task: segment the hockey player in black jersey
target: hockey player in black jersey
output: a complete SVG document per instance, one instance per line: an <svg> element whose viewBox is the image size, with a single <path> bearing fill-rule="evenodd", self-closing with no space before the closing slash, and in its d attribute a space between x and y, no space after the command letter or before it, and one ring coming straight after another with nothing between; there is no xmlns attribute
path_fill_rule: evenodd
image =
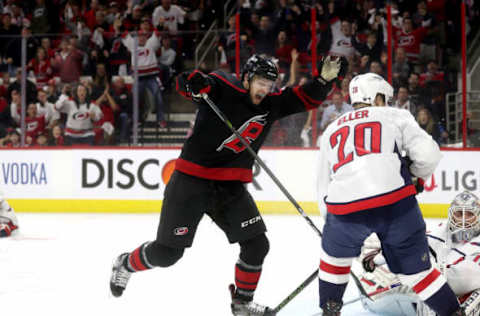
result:
<svg viewBox="0 0 480 316"><path fill-rule="evenodd" d="M144 243L132 252L120 255L113 265L110 285L113 296L121 296L132 273L156 267L167 267L176 263L183 255L184 249L191 246L198 224L206 212L227 236L230 243L239 243L240 253L235 268L235 285L231 284L232 301L231 306L233 315L275 315L271 309L253 302L253 296L261 274L263 261L269 249L269 243L265 234L266 228L255 203L244 184L252 181L252 169L254 158L240 141L205 102L196 96L204 92L214 101L255 152L259 150L274 121L291 114L312 109L321 104L331 88L331 82L339 76L346 66L341 60L325 58L320 65L320 75L304 85L278 90L274 88L278 75L277 67L271 60L254 54L247 62L242 72L241 80L221 71L205 74L197 70L180 74L177 79L177 89L179 93L198 103L198 111L192 135L186 140L172 176L165 189L160 221L155 241Z"/></svg>

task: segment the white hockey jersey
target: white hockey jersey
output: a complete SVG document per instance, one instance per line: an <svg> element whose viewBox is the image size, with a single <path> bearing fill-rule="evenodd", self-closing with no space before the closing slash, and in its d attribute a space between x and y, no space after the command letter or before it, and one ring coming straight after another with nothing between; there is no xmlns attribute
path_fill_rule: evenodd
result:
<svg viewBox="0 0 480 316"><path fill-rule="evenodd" d="M65 135L73 137L83 137L94 136L93 122L100 120L103 116L101 109L95 104L91 102L89 106L85 103L77 106L76 102L67 96L62 94L59 99L55 104L55 109L60 112L67 114L67 117L65 131ZM92 120L92 113L94 118Z"/></svg>
<svg viewBox="0 0 480 316"><path fill-rule="evenodd" d="M447 226L442 222L438 227L427 233L428 241L432 254L438 265L446 267L445 272L448 283L457 296L462 296L480 288L480 236L475 237L468 242L454 243L446 243L447 231Z"/></svg>
<svg viewBox="0 0 480 316"><path fill-rule="evenodd" d="M156 51L161 47L160 38L160 32L154 31L147 41L144 46L137 46L137 57L138 73L139 77L154 75L159 73L158 63L156 55ZM122 40L125 47L130 51L131 55L131 60L132 66L134 63L134 54L132 53L135 47L134 38L129 34L125 34Z"/></svg>
<svg viewBox="0 0 480 316"><path fill-rule="evenodd" d="M421 129L409 111L388 107L365 107L343 115L329 125L322 136L320 142L320 151L318 177L318 188L319 208L321 213L324 217L327 211L333 214L345 214L392 204L408 196L416 194L415 188L411 183L411 175L426 179L432 174L441 157L440 149L431 136ZM408 172L406 164L402 164L401 154L403 151L413 161Z"/></svg>

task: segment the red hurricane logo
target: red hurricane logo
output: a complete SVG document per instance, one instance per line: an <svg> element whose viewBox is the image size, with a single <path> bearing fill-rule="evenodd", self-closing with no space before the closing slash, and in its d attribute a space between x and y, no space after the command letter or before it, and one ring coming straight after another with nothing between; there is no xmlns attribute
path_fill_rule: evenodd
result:
<svg viewBox="0 0 480 316"><path fill-rule="evenodd" d="M261 115L255 116L243 124L238 130L243 139L249 144L258 138L262 131L266 123L266 118L269 113ZM221 151L223 148L227 148L237 153L242 152L246 147L242 144L241 140L237 138L235 134L233 134L222 143L217 149L217 151Z"/></svg>
<svg viewBox="0 0 480 316"><path fill-rule="evenodd" d="M179 228L175 228L174 233L174 235L178 236L182 236L187 234L189 230L188 229L187 227L177 227Z"/></svg>
<svg viewBox="0 0 480 316"><path fill-rule="evenodd" d="M73 114L73 119L78 120L87 120L90 116L88 112L77 112Z"/></svg>

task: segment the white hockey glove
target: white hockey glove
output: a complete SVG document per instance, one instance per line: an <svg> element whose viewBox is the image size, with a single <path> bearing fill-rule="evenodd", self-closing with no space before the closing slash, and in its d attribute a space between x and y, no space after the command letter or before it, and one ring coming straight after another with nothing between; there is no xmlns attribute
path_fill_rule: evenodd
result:
<svg viewBox="0 0 480 316"><path fill-rule="evenodd" d="M321 63L321 67L320 76L317 77L317 80L324 85L332 81L338 77L343 75L346 70L347 62L345 58L336 58L333 60L331 56L328 56L323 59Z"/></svg>

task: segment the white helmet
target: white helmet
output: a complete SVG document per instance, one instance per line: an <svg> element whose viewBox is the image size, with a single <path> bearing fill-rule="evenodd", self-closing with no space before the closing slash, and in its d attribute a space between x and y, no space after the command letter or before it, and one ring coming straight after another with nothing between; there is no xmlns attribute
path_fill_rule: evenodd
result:
<svg viewBox="0 0 480 316"><path fill-rule="evenodd" d="M368 104L374 106L375 99L378 94L383 95L385 100L385 105L391 105L393 98L393 87L385 80L380 75L373 73L365 73L367 74L358 75L353 78L350 82L349 87L349 93L352 105L354 105L357 103L363 103Z"/></svg>
<svg viewBox="0 0 480 316"><path fill-rule="evenodd" d="M450 206L448 212L448 228L453 241L457 242L462 241L467 241L478 235L480 232L480 206L478 197L469 191L464 191L456 196Z"/></svg>

